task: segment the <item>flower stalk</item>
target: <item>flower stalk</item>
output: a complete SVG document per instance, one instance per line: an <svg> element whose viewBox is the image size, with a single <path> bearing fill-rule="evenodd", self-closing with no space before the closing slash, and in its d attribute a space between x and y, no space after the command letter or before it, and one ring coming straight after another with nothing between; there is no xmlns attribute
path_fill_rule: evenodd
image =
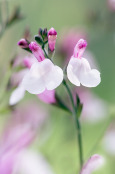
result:
<svg viewBox="0 0 115 174"><path fill-rule="evenodd" d="M65 80L63 80L63 84L65 87L67 91L71 101L72 107L72 115L75 122L75 124L77 132L78 146L79 150L79 154L80 168L81 170L83 163L83 152L82 141L81 128L79 120L76 114L76 110L73 98L71 91L68 85Z"/></svg>

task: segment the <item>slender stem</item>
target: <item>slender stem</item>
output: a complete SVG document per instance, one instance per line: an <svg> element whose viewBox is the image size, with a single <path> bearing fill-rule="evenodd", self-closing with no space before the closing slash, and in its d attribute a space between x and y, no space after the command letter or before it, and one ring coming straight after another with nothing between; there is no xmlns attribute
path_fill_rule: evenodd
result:
<svg viewBox="0 0 115 174"><path fill-rule="evenodd" d="M82 143L81 128L80 123L76 115L76 113L73 97L71 91L69 88L69 87L66 82L64 79L63 84L66 88L70 98L72 104L73 110L73 118L74 118L77 131L77 137L78 141L79 153L80 167L81 170L83 163L83 156Z"/></svg>
<svg viewBox="0 0 115 174"><path fill-rule="evenodd" d="M47 53L45 49L45 44L43 44L42 48L44 52L46 58L50 59L51 60Z"/></svg>

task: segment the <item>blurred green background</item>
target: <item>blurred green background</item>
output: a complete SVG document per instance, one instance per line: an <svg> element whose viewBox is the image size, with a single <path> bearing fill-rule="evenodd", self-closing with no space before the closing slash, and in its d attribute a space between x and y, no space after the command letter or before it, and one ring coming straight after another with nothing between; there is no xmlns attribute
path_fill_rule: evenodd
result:
<svg viewBox="0 0 115 174"><path fill-rule="evenodd" d="M115 24L114 26L115 18L115 12L111 11L109 8L106 0L73 0L69 1L65 0L31 0L33 1L23 0L18 1L16 0L9 0L9 16L15 6L20 6L21 12L24 16L24 19L11 26L9 29L8 28L0 41L0 66L1 72L0 77L1 84L3 79L4 67L7 71L7 66L9 61L15 53L21 52L19 47L18 49L17 42L21 37L26 27L29 27L33 37L37 33L39 27L43 28L47 27L48 29L54 27L58 33L58 37L57 42L61 39L62 30L67 27L68 28L79 27L84 29L88 35L88 49L92 51L96 58L100 68L101 72L102 81L100 85L96 88L92 90L99 96L103 99L107 101L110 105L114 106L115 102ZM41 146L39 141L33 145L33 148L38 149L43 153L48 160L56 174L75 174L79 169L79 163L76 138L74 124L72 118L66 113L50 106L43 104L43 106L49 110L51 117L51 129L52 129L50 138ZM84 155L86 160L91 154L98 153L102 155L106 158L106 163L102 169L95 173L101 174L109 173L113 174L115 170L115 158L110 156L104 151L100 143L93 152L90 153L90 150L97 141L98 138L102 131L107 119L102 122L94 125L88 124L82 124L83 141Z"/></svg>

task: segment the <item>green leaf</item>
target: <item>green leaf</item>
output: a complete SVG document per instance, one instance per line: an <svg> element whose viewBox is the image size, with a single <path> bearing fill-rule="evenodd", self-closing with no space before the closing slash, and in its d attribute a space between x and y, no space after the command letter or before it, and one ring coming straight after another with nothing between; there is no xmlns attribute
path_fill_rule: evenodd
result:
<svg viewBox="0 0 115 174"><path fill-rule="evenodd" d="M76 93L76 104L75 108L76 112L76 116L79 118L81 114L83 106L83 105L80 101L80 99L78 95Z"/></svg>
<svg viewBox="0 0 115 174"><path fill-rule="evenodd" d="M43 45L44 44L42 38L40 36L36 35L35 37L35 41L36 40L38 44Z"/></svg>
<svg viewBox="0 0 115 174"><path fill-rule="evenodd" d="M62 109L71 113L71 111L68 107L68 105L67 107L57 94L55 94L56 102L55 104L52 104Z"/></svg>
<svg viewBox="0 0 115 174"><path fill-rule="evenodd" d="M31 53L33 52L28 48L22 48L25 50Z"/></svg>

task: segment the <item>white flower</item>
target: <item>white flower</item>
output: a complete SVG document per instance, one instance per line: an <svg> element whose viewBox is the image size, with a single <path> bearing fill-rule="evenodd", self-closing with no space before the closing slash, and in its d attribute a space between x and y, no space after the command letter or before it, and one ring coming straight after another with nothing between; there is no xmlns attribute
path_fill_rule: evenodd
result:
<svg viewBox="0 0 115 174"><path fill-rule="evenodd" d="M39 94L46 90L52 90L58 87L61 83L63 79L63 72L61 68L55 65L48 59L44 59L43 61L35 63L31 66L30 70L24 77L22 83L22 87L23 85L24 89L33 94Z"/></svg>
<svg viewBox="0 0 115 174"><path fill-rule="evenodd" d="M99 71L95 69L91 69L89 62L84 58L80 56L84 55L83 54L83 52L84 52L87 45L86 41L85 41L82 39L80 39L75 47L73 56L71 58L67 67L67 74L68 78L70 81L72 83L77 86L80 86L81 83L83 86L90 87L95 87L101 82L100 73Z"/></svg>

